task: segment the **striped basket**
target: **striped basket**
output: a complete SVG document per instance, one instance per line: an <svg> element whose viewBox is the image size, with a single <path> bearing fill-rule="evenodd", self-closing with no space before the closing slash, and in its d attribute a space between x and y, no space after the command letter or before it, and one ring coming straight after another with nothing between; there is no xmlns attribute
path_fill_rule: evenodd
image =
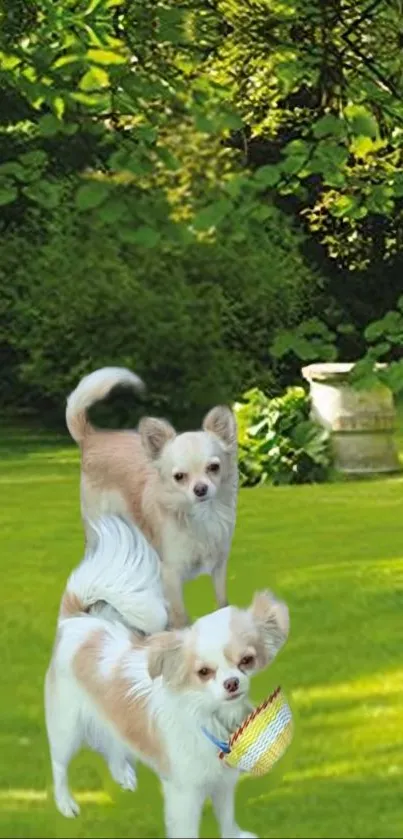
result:
<svg viewBox="0 0 403 839"><path fill-rule="evenodd" d="M274 765L284 754L291 742L293 734L293 722L291 710L282 692L280 687L272 694L249 715L232 735L227 743L218 740L206 731L207 736L220 748L219 756L227 765L255 776L260 776L268 773Z"/></svg>

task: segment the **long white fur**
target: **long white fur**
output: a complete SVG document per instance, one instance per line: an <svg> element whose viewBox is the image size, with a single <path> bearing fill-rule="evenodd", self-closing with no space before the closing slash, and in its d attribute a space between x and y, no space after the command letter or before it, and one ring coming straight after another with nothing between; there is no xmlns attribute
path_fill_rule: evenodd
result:
<svg viewBox="0 0 403 839"><path fill-rule="evenodd" d="M168 616L163 594L158 555L137 527L117 516L104 516L90 524L94 537L81 564L72 573L67 583L66 592L77 596L86 609L95 606L95 612L101 608L106 617L106 608L111 607L130 626L147 634L164 630L167 624ZM101 602L102 606L96 606Z"/></svg>

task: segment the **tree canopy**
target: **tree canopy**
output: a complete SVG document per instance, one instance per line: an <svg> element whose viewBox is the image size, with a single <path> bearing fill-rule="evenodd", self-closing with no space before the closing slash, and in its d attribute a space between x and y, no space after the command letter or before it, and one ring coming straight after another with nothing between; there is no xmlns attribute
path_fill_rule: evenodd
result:
<svg viewBox="0 0 403 839"><path fill-rule="evenodd" d="M403 289L393 272L401 257L403 189L402 12L400 0L216 0L62 0L1 0L0 73L0 221L4 229L20 223L27 213L53 213L72 199L78 216L88 217L100 236L115 234L123 245L148 249L169 247L172 253L230 230L234 241L247 241L252 232L268 223L273 234L279 208L297 221L320 252L329 272L344 272L346 288L352 276L377 278L389 270L389 293L385 296L394 312L371 327L365 336L371 347L360 370L372 371L374 358L393 358L395 387L402 381L399 360L400 310L396 306ZM299 332L283 330L274 345L274 356L334 357L348 340L348 333L361 328L361 320L350 323L339 303L330 319L315 316L300 324Z"/></svg>

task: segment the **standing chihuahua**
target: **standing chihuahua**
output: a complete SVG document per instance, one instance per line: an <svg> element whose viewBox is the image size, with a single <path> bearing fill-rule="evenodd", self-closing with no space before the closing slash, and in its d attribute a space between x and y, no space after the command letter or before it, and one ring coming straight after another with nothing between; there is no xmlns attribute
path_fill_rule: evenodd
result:
<svg viewBox="0 0 403 839"><path fill-rule="evenodd" d="M170 613L170 625L178 629L188 623L183 596L183 582L201 574L212 575L218 607L227 605L226 568L235 523L238 475L237 470L237 431L234 415L228 407L218 405L205 416L202 430L177 434L168 421L149 417L142 418L137 431L100 431L90 424L87 413L90 406L107 396L116 385L126 385L141 391L144 387L142 380L126 368L102 368L83 378L67 401L66 420L71 436L81 446L82 460L81 487L81 508L88 541L92 534L87 521L107 513L129 516L140 528L159 554L162 564L162 579Z"/></svg>

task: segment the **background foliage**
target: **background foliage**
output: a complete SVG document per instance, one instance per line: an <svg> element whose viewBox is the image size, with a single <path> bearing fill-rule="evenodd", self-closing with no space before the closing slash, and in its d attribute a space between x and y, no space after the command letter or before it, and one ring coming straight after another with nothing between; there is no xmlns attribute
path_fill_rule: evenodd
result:
<svg viewBox="0 0 403 839"><path fill-rule="evenodd" d="M328 479L332 460L327 432L310 419L310 400L302 387L289 387L283 396L270 399L262 392L255 388L244 394L242 401L235 404L235 409L239 431L239 465L241 485L252 486L269 482L275 485L284 485L321 482Z"/></svg>
<svg viewBox="0 0 403 839"><path fill-rule="evenodd" d="M61 415L65 395L82 373L110 360L131 365L145 375L150 385L149 407L175 416L183 403L186 422L214 400L234 398L254 384L273 394L296 378L302 360L362 359L354 377L365 384L372 378L375 359L393 361L386 377L396 391L403 384L398 301L403 292L401 244L403 195L401 65L402 10L400 0L354 3L350 0L202 0L139 2L120 0L29 0L1 0L0 73L0 287L2 402L19 407L46 407L53 422Z"/></svg>

